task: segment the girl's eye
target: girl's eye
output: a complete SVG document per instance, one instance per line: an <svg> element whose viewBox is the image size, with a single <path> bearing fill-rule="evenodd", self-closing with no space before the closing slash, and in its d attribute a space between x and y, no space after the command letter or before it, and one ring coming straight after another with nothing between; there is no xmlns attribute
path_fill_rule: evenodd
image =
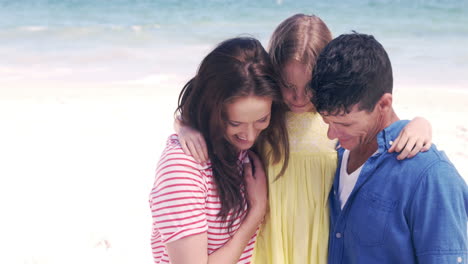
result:
<svg viewBox="0 0 468 264"><path fill-rule="evenodd" d="M236 123L234 122L228 121L228 123L230 126L237 127L241 124L238 123Z"/></svg>
<svg viewBox="0 0 468 264"><path fill-rule="evenodd" d="M268 120L268 116L267 116L257 121L263 123L267 121Z"/></svg>

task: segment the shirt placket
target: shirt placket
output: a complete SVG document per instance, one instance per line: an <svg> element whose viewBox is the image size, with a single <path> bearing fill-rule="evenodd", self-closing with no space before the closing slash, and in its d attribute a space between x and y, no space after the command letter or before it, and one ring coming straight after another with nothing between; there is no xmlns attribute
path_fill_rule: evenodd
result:
<svg viewBox="0 0 468 264"><path fill-rule="evenodd" d="M337 171L337 175L334 176L337 178L333 187L333 193L329 195L333 195L333 201L332 208L333 212L338 216L334 225L333 231L330 235L330 248L333 249L329 252L331 255L332 263L342 263L344 255L345 243L345 237L350 232L346 229L346 225L349 212L349 209L351 206L359 189L363 187L374 169L375 160L381 155L377 155L369 158L369 160L365 163L356 183L346 203L342 210L340 204L338 195L339 173L339 168ZM341 153L339 161L342 157L342 153Z"/></svg>

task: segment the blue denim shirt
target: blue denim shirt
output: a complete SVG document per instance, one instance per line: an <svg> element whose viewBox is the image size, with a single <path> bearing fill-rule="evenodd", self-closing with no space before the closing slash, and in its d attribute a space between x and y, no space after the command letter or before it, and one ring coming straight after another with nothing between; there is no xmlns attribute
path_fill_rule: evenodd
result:
<svg viewBox="0 0 468 264"><path fill-rule="evenodd" d="M344 149L338 149L339 165L329 199L331 220L328 263L359 264L409 264L413 263L436 264L449 264L468 263L467 242L468 196L467 186L447 157L433 145L428 152L420 153L414 158L400 161L396 159L397 154L387 152L390 147L390 141L394 140L408 121L397 121L378 134L378 152L368 159L364 165L354 188L342 211L338 193L340 167Z"/></svg>

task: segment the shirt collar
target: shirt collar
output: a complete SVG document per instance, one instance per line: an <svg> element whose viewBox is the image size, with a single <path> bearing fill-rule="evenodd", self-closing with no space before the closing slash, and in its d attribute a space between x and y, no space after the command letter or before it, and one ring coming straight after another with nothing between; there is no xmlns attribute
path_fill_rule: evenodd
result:
<svg viewBox="0 0 468 264"><path fill-rule="evenodd" d="M238 156L238 162L239 160L241 164L245 163L244 160L248 155L248 151L247 150L244 150L240 151L240 152Z"/></svg>
<svg viewBox="0 0 468 264"><path fill-rule="evenodd" d="M386 152L390 148L394 141L398 136L400 132L409 122L409 120L400 120L393 123L389 126L387 127L383 130L377 135L378 151L380 153Z"/></svg>

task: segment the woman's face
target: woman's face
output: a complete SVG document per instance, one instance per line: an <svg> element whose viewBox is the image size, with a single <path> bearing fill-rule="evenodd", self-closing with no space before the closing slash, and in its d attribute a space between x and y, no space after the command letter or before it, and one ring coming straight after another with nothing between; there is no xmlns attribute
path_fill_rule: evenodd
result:
<svg viewBox="0 0 468 264"><path fill-rule="evenodd" d="M281 89L282 95L286 104L292 112L299 113L309 112L313 111L314 107L310 100L311 98L311 93L306 89L311 77L311 71L307 69L306 65L303 64L295 60L291 60L285 64L283 69L283 73L286 79L288 86Z"/></svg>
<svg viewBox="0 0 468 264"><path fill-rule="evenodd" d="M271 113L272 99L268 97L247 96L241 97L226 105L227 118L226 135L227 140L239 150L246 150L252 147L261 132L268 127L270 121Z"/></svg>

